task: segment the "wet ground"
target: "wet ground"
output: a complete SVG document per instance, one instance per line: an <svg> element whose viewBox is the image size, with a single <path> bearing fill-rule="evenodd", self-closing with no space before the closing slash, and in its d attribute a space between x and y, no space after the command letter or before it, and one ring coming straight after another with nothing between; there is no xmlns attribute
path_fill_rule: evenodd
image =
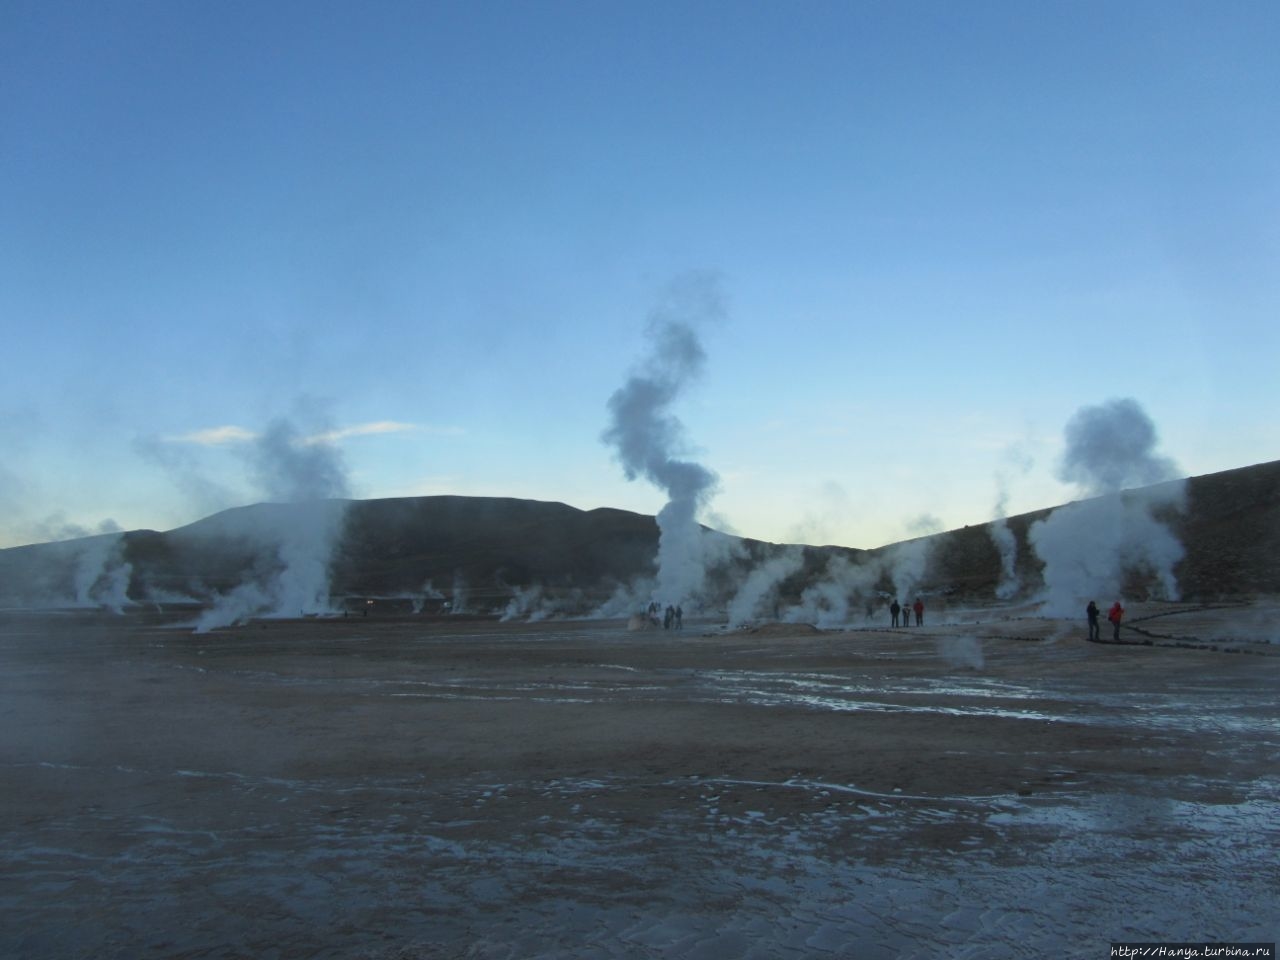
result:
<svg viewBox="0 0 1280 960"><path fill-rule="evenodd" d="M823 631L779 625L732 633L702 622L680 633L630 632L618 622L468 623L395 619L272 622L196 636L165 614L0 614L0 955L32 958L269 957L1103 957L1111 941L1275 941L1280 938L1280 646L1272 647L1276 607L1259 604L1214 609L1169 606L1132 610L1128 639L1152 639L1152 647L1085 644L1077 625L989 610L924 628Z"/></svg>

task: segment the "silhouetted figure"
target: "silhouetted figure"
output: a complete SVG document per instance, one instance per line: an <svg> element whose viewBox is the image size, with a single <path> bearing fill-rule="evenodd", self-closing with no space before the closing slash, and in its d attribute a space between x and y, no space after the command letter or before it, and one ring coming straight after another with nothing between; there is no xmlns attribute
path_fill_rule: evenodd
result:
<svg viewBox="0 0 1280 960"><path fill-rule="evenodd" d="M680 630L682 629L683 610L681 605L677 605L674 612L674 621L675 629Z"/></svg>
<svg viewBox="0 0 1280 960"><path fill-rule="evenodd" d="M1091 641L1100 641L1100 628L1099 619L1100 611L1095 601L1091 600L1087 606L1086 611L1088 622L1088 639Z"/></svg>
<svg viewBox="0 0 1280 960"><path fill-rule="evenodd" d="M915 615L915 621L917 626L923 625L924 605L921 599L918 597L913 606L913 610Z"/></svg>
<svg viewBox="0 0 1280 960"><path fill-rule="evenodd" d="M675 610L669 603L664 612L664 618L663 623L664 629L670 629L675 616Z"/></svg>
<svg viewBox="0 0 1280 960"><path fill-rule="evenodd" d="M1118 599L1109 610L1108 619L1113 624L1113 639L1118 642L1120 639L1120 626L1124 611Z"/></svg>
<svg viewBox="0 0 1280 960"><path fill-rule="evenodd" d="M898 627L899 615L901 608L897 600L895 598L890 605L891 621L891 627Z"/></svg>

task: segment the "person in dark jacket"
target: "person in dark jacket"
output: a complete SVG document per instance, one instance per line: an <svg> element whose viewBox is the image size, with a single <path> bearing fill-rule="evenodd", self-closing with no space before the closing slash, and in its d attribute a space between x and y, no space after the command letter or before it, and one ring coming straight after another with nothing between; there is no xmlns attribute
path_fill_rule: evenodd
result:
<svg viewBox="0 0 1280 960"><path fill-rule="evenodd" d="M1088 638L1091 642L1100 640L1100 632L1099 619L1100 611L1095 601L1091 600L1086 609L1089 633Z"/></svg>
<svg viewBox="0 0 1280 960"><path fill-rule="evenodd" d="M894 628L898 626L899 615L901 608L896 598L890 604L891 624Z"/></svg>

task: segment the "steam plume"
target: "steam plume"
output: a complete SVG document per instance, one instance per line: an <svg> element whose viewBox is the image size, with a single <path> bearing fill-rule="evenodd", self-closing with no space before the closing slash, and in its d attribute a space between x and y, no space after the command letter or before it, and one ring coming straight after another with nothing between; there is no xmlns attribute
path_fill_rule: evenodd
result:
<svg viewBox="0 0 1280 960"><path fill-rule="evenodd" d="M511 598L505 607L500 621L522 620L533 622L564 615L566 611L581 604L581 591L571 590L565 595L552 596L539 584L534 584L527 587L515 587Z"/></svg>
<svg viewBox="0 0 1280 960"><path fill-rule="evenodd" d="M74 579L77 604L99 606L117 613L123 612L123 607L131 602L128 597L128 590L132 576L132 565L124 560L124 542L121 534L110 534L82 541L80 554L77 558Z"/></svg>
<svg viewBox="0 0 1280 960"><path fill-rule="evenodd" d="M886 553L885 562L893 585L894 593L906 604L918 593L925 576L932 549L933 540L927 535L921 538L907 541L893 545Z"/></svg>
<svg viewBox="0 0 1280 960"><path fill-rule="evenodd" d="M206 465L198 453L187 446L165 441L157 436L136 437L133 444L134 452L144 459L158 465L183 494L188 506L203 516L228 508L237 501L232 491L211 479Z"/></svg>
<svg viewBox="0 0 1280 960"><path fill-rule="evenodd" d="M275 528L261 531L275 545L277 561L268 575L250 579L219 599L198 619L197 632L203 632L257 615L290 616L330 612L329 568L332 551L342 528L349 488L344 460L339 449L331 443L308 440L293 422L282 418L274 421L254 441L246 457L256 486L266 499L295 505L291 510L274 513Z"/></svg>
<svg viewBox="0 0 1280 960"><path fill-rule="evenodd" d="M1001 562L1001 574L996 590L997 599L1008 600L1014 597L1022 587L1017 571L1018 547L1016 536L1007 523L1008 508L1010 493L1008 475L999 470L996 475L997 496L993 514L994 520L987 529L999 553ZM1006 451L1005 458L1024 475L1032 466L1032 459L1023 452L1021 447L1015 444Z"/></svg>
<svg viewBox="0 0 1280 960"><path fill-rule="evenodd" d="M435 588L431 579L427 579L411 599L412 605L412 609L414 613L421 613L425 606L428 600L442 600L446 599L444 594Z"/></svg>
<svg viewBox="0 0 1280 960"><path fill-rule="evenodd" d="M1082 409L1065 425L1066 448L1058 476L1095 498L1065 505L1031 526L1028 537L1044 566L1045 613L1065 616L1079 614L1088 600L1120 596L1126 572L1141 571L1153 577L1166 598L1177 599L1178 589L1173 569L1185 552L1174 534L1152 514L1158 507L1182 508L1186 484L1171 481L1179 472L1174 461L1155 452L1157 437L1154 424L1134 399L1125 398ZM1122 492L1134 486L1156 484L1141 491Z"/></svg>
<svg viewBox="0 0 1280 960"><path fill-rule="evenodd" d="M1066 449L1059 473L1060 480L1078 485L1087 496L1114 493L1124 489L1155 484L1176 478L1180 473L1174 461L1156 453L1157 435L1154 423L1133 398L1122 398L1079 410L1064 427Z"/></svg>
<svg viewBox="0 0 1280 960"><path fill-rule="evenodd" d="M272 501L294 503L349 497L350 493L345 462L340 449L329 442L308 440L289 419L275 419L250 447L249 461L257 487L265 498Z"/></svg>
<svg viewBox="0 0 1280 960"><path fill-rule="evenodd" d="M673 285L663 303L652 313L648 326L650 351L634 374L609 399L610 426L602 434L603 441L614 448L628 480L643 477L665 492L669 500L656 517L660 532L656 583L658 597L667 602L688 602L699 593L705 574L701 529L695 516L715 490L717 476L701 464L679 457L684 446L683 425L669 410L686 387L701 375L706 356L694 328L699 322L725 315L721 294L715 278L704 273L687 276Z"/></svg>
<svg viewBox="0 0 1280 960"><path fill-rule="evenodd" d="M791 546L752 569L731 601L728 608L728 620L731 627L746 623L765 613L770 612L770 605L777 603L777 588L782 582L802 569L804 561L803 547Z"/></svg>
<svg viewBox="0 0 1280 960"><path fill-rule="evenodd" d="M94 529L71 522L59 511L31 525L29 529L41 543L23 551L26 555L17 567L6 570L0 593L4 601L35 607L94 607L119 613L134 601L128 596L134 569L126 557L126 542L119 525L112 519L105 519Z"/></svg>
<svg viewBox="0 0 1280 960"><path fill-rule="evenodd" d="M799 604L788 609L783 617L787 622L813 623L820 627L832 627L847 624L853 619L851 607L874 594L874 585L880 574L879 568L871 564L854 564L842 555L833 555L829 559L822 579L806 588L802 593Z"/></svg>

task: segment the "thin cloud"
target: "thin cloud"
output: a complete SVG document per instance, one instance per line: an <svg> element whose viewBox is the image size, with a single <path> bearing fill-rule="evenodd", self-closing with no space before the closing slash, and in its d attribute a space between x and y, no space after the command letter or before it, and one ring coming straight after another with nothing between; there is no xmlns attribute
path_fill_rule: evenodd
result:
<svg viewBox="0 0 1280 960"><path fill-rule="evenodd" d="M244 428L232 425L227 425L190 432L180 436L165 438L171 442L190 443L206 446L216 446L251 441L257 438L258 434Z"/></svg>
<svg viewBox="0 0 1280 960"><path fill-rule="evenodd" d="M438 436L457 436L465 433L462 428L450 426L432 426L384 420L354 425L312 435L299 440L303 445L332 444L352 437L381 435L411 432L425 433ZM168 442L194 444L204 446L218 446L255 441L261 437L260 433L232 424L194 431L176 436L163 438Z"/></svg>
<svg viewBox="0 0 1280 960"><path fill-rule="evenodd" d="M334 443L351 437L379 435L407 432L424 432L436 434L452 434L462 432L456 428L433 428L416 424L385 420L350 426L329 431L308 437L304 442L308 444L327 443Z"/></svg>

